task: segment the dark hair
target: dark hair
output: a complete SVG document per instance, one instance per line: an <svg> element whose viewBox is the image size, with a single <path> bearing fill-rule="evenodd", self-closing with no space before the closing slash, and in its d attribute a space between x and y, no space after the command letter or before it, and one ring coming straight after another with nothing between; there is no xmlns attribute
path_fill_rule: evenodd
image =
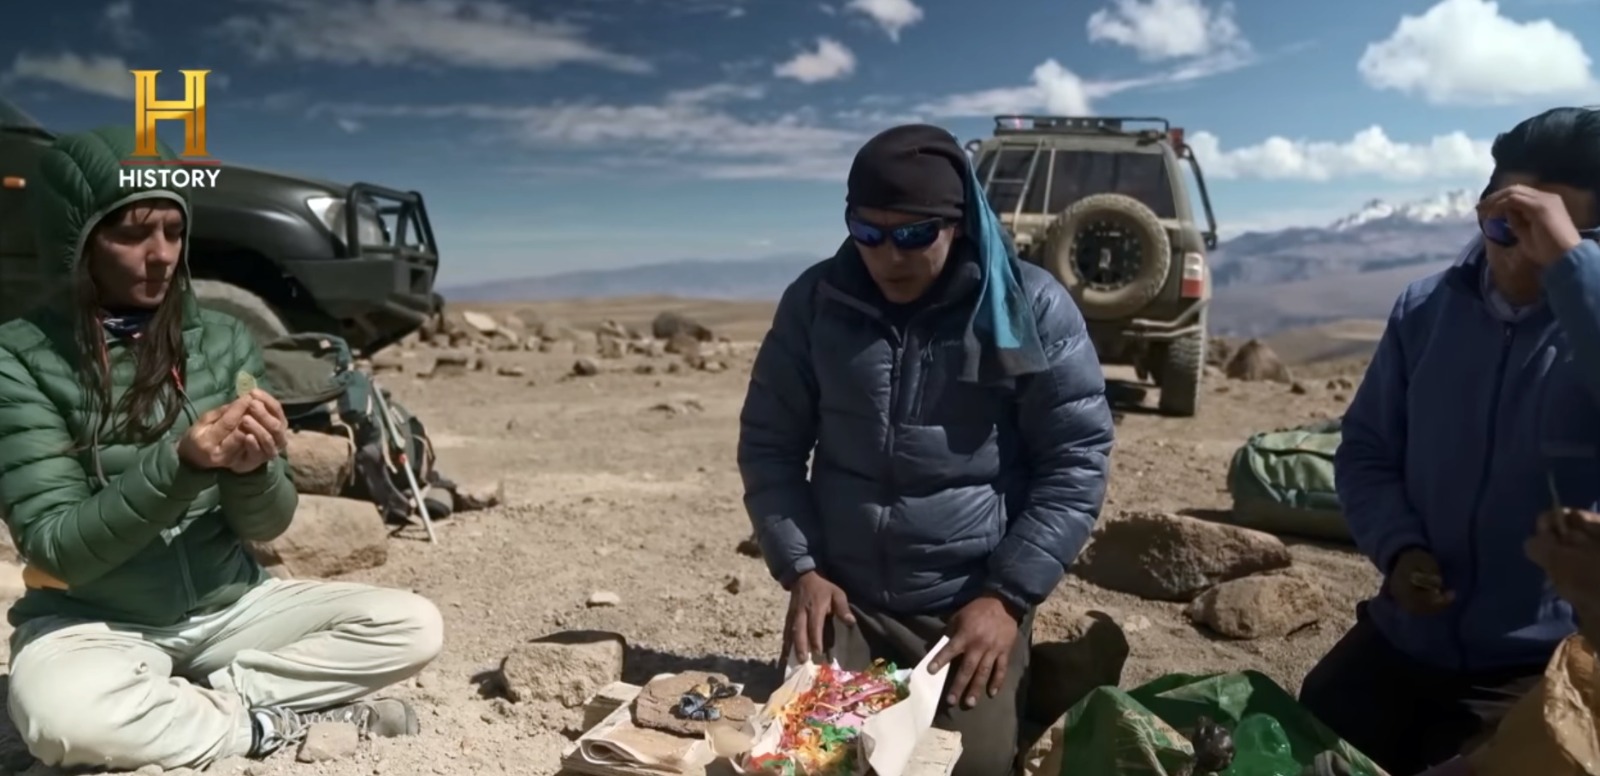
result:
<svg viewBox="0 0 1600 776"><path fill-rule="evenodd" d="M1564 107L1549 110L1522 121L1509 131L1498 136L1491 147L1495 166L1487 193L1496 189L1501 176L1508 173L1529 175L1544 183L1563 185L1594 192L1600 200L1600 109Z"/></svg>
<svg viewBox="0 0 1600 776"><path fill-rule="evenodd" d="M75 280L75 332L81 355L77 362L79 381L84 391L89 422L82 445L96 447L112 416L122 416L114 431L120 437L139 444L149 444L167 432L183 413L183 396L174 379L183 367L185 352L183 337L183 276L180 272L139 337L131 342L135 367L133 381L113 408L112 382L107 355L106 335L101 322L102 304L90 268L93 239L85 241L85 254L79 262ZM98 231L122 219L129 205L105 217L92 231Z"/></svg>

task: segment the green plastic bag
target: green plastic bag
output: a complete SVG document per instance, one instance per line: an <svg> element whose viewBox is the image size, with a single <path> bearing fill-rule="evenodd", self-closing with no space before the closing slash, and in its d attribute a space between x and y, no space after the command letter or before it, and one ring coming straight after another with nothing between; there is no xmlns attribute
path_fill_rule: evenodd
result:
<svg viewBox="0 0 1600 776"><path fill-rule="evenodd" d="M1060 776L1180 776L1193 759L1193 747L1185 736L1203 715L1232 732L1235 754L1231 765L1218 776L1302 776L1318 755L1332 750L1350 765L1355 776L1386 776L1382 770L1320 723L1291 696L1262 673L1249 671L1205 676L1170 674L1127 692L1111 687L1098 687L1068 712L1062 743L1063 756Z"/></svg>
<svg viewBox="0 0 1600 776"><path fill-rule="evenodd" d="M1335 486L1334 456L1342 439L1342 423L1338 418L1291 428L1253 434L1234 454L1227 473L1227 484L1234 503L1230 520L1241 526L1278 534L1341 542L1351 541Z"/></svg>

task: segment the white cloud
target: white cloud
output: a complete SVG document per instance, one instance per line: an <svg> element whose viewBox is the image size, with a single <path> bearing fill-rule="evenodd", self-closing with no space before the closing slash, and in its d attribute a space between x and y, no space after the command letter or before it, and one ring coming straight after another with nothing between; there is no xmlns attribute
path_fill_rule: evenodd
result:
<svg viewBox="0 0 1600 776"><path fill-rule="evenodd" d="M135 93L134 79L126 62L119 57L111 56L85 57L69 51L51 56L37 56L24 53L18 54L11 67L0 79L0 83L31 81L51 83L85 93L132 101Z"/></svg>
<svg viewBox="0 0 1600 776"><path fill-rule="evenodd" d="M813 51L802 51L788 61L774 67L775 75L809 84L845 78L855 71L857 63L855 55L841 43L834 39L824 37L817 39L817 48Z"/></svg>
<svg viewBox="0 0 1600 776"><path fill-rule="evenodd" d="M1547 19L1520 22L1501 15L1498 3L1488 0L1442 0L1419 16L1404 15L1389 37L1367 46L1356 68L1370 87L1418 96L1435 105L1494 105L1562 99L1592 99L1600 95L1600 86L1591 70L1592 62L1577 36Z"/></svg>
<svg viewBox="0 0 1600 776"><path fill-rule="evenodd" d="M1215 9L1208 7L1200 0L1113 0L1113 6L1095 11L1088 19L1087 32L1091 42L1107 42L1132 48L1145 61L1206 57L1222 52L1248 49L1248 43L1234 18L1235 10L1231 3L1224 3Z"/></svg>
<svg viewBox="0 0 1600 776"><path fill-rule="evenodd" d="M1072 115L1093 114L1093 102L1122 92L1155 86L1191 82L1241 68L1254 61L1247 53L1230 52L1178 64L1166 70L1135 78L1116 80L1087 79L1066 68L1053 58L1033 68L1028 86L1000 87L948 96L922 105L917 109L938 117L971 117L1010 113L1045 112Z"/></svg>
<svg viewBox="0 0 1600 776"><path fill-rule="evenodd" d="M1054 59L1050 59L1034 68L1029 86L1003 87L950 96L921 106L919 110L939 117L965 117L1037 111L1071 115L1084 115L1092 112L1091 100L1106 94L1100 85L1087 82Z"/></svg>
<svg viewBox="0 0 1600 776"><path fill-rule="evenodd" d="M1257 144L1224 150L1217 135L1202 131L1193 133L1187 138L1207 178L1223 179L1296 180L1320 182L1344 178L1370 178L1397 181L1487 178L1492 169L1491 141L1475 139L1459 131L1435 136L1420 143L1396 142L1378 125L1358 131L1347 141L1318 141L1272 136Z"/></svg>
<svg viewBox="0 0 1600 776"><path fill-rule="evenodd" d="M715 179L773 179L843 181L852 156L869 133L826 125L807 110L755 117L734 112L724 103L761 96L756 88L720 84L669 94L656 103L608 104L594 102L527 105L448 104L444 105L353 105L338 103L319 106L312 111L349 119L384 119L472 121L485 125L498 154L508 143L534 153L560 154L565 169L592 174L608 170L636 174L642 170ZM572 165L572 156L587 153L594 157Z"/></svg>
<svg viewBox="0 0 1600 776"><path fill-rule="evenodd" d="M898 42L901 33L904 29L921 21L925 15L923 9L912 0L848 0L845 6L846 10L862 14L874 21L893 41Z"/></svg>
<svg viewBox="0 0 1600 776"><path fill-rule="evenodd" d="M285 56L305 61L379 65L424 64L507 70L546 70L569 64L582 64L629 73L651 73L652 65L641 58L611 51L587 40L582 29L567 23L538 21L502 2L454 0L267 0L277 13L256 17L236 16L224 22L223 29L243 42L257 58L270 59Z"/></svg>
<svg viewBox="0 0 1600 776"><path fill-rule="evenodd" d="M138 48L147 42L147 36L137 27L134 17L134 6L132 0L116 0L105 7L98 22L100 29L112 39L118 47L126 49Z"/></svg>

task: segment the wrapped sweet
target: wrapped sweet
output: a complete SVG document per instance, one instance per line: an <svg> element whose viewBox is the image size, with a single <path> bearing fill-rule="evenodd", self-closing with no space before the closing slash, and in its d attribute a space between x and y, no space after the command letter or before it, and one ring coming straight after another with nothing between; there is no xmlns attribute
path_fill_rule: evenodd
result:
<svg viewBox="0 0 1600 776"><path fill-rule="evenodd" d="M865 671L857 672L830 666L820 666L810 687L793 698L778 711L775 721L782 728L775 751L751 757L748 770L779 776L848 776L857 772L861 755L859 742L862 724L876 713L904 699L908 692L907 680L910 672L898 670L894 664L878 661Z"/></svg>

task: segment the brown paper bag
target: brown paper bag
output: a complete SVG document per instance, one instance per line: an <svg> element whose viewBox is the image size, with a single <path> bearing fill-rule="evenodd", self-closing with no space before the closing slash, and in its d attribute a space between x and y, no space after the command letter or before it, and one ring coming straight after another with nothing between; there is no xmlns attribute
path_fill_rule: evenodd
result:
<svg viewBox="0 0 1600 776"><path fill-rule="evenodd" d="M1514 705L1489 741L1469 757L1474 776L1600 776L1600 679L1600 665L1594 649L1581 634L1573 634L1559 645L1539 685Z"/></svg>

